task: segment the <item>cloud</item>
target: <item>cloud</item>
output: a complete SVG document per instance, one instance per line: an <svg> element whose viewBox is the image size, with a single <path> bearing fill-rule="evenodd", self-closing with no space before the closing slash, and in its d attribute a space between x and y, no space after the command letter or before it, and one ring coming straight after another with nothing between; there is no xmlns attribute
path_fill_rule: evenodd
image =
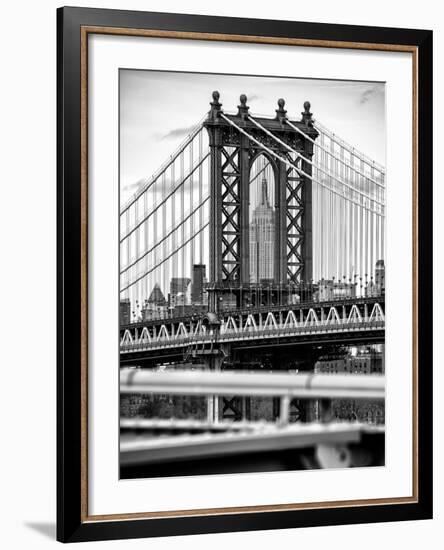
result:
<svg viewBox="0 0 444 550"><path fill-rule="evenodd" d="M248 98L247 103L251 102L252 101L258 100L260 97L259 95L255 94L250 94L252 95L248 95L247 98Z"/></svg>
<svg viewBox="0 0 444 550"><path fill-rule="evenodd" d="M135 192L138 188L142 186L146 180L139 180L139 181L126 185L123 187L123 191L127 193Z"/></svg>
<svg viewBox="0 0 444 550"><path fill-rule="evenodd" d="M195 125L187 127L174 129L167 133L162 136L162 139L174 139L187 136L187 135L191 133L195 126Z"/></svg>
<svg viewBox="0 0 444 550"><path fill-rule="evenodd" d="M176 192L177 194L183 188L185 194L191 194L191 187L193 187L195 196L197 196L198 190L198 184L197 173L195 173L192 179L188 178ZM148 189L148 194L157 195L158 197L162 197L164 192L163 185L160 181ZM179 185L179 180L173 181L169 178L165 178L165 193L168 195L175 188ZM204 193L208 187L208 182L204 179L202 182L202 189Z"/></svg>
<svg viewBox="0 0 444 550"><path fill-rule="evenodd" d="M381 91L379 87L370 87L372 88L367 88L361 95L359 99L359 104L363 105L367 103L377 96L380 95Z"/></svg>
<svg viewBox="0 0 444 550"><path fill-rule="evenodd" d="M156 196L156 200L161 199L164 193L167 195L179 184L179 180L173 181L169 178L165 178L165 183L160 179L153 185L149 186L149 189L145 192L149 195ZM141 179L141 180L123 187L124 193L128 196L133 196L137 194L149 180L145 179ZM187 195L191 194L191 185L194 189L194 196L197 196L198 191L197 186L197 175L195 174L193 178L188 178L181 187ZM208 188L208 183L205 179L202 183L202 191L204 195ZM180 192L179 189L176 193Z"/></svg>

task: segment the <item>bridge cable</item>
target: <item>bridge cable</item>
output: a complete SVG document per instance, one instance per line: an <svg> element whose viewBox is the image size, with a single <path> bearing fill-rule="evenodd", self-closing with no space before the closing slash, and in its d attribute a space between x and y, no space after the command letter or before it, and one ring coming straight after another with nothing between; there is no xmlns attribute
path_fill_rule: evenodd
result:
<svg viewBox="0 0 444 550"><path fill-rule="evenodd" d="M193 211L189 212L187 216L177 225L174 225L168 232L168 233L163 235L159 241L155 240L155 244L151 248L146 250L143 254L131 263L123 268L120 272L121 276L123 274L139 262L146 256L152 252L161 245L171 236L173 232L177 231L181 227L183 227L185 223L189 220L207 203L210 198L210 195L204 199L200 205L196 207Z"/></svg>
<svg viewBox="0 0 444 550"><path fill-rule="evenodd" d="M252 122L259 128L277 142L287 148L291 152L295 154L299 157L304 161L308 163L318 170L322 172L330 178L332 178L342 185L349 188L353 192L357 193L371 201L381 205L384 208L385 204L368 195L362 191L359 191L349 184L341 180L324 169L308 158L303 156L297 151L287 144L281 140L275 135L264 127L259 123L252 117L248 115L248 119Z"/></svg>
<svg viewBox="0 0 444 550"><path fill-rule="evenodd" d="M342 159L332 152L328 150L328 148L322 145L313 139L307 134L305 133L287 119L283 119L292 129L296 131L313 144L326 152L330 156L337 160L355 172L356 172L376 185L385 189L385 185L377 181L364 172L362 172L352 165L345 161L345 159ZM344 146L342 148L347 150Z"/></svg>
<svg viewBox="0 0 444 550"><path fill-rule="evenodd" d="M142 275L140 276L120 290L121 293L125 292L125 291L150 274L157 269L165 262L171 258L179 252L183 248L193 239L205 229L209 226L209 222L205 223L195 234L190 236L185 242L181 244L179 248L175 249L165 258L157 265L151 268Z"/></svg>
<svg viewBox="0 0 444 550"><path fill-rule="evenodd" d="M372 159L368 157L363 153L355 148L323 125L318 121L313 119L313 127L321 133L326 135L330 140L342 147L346 150L352 155L356 157L370 167L376 169L380 172L385 175L385 168L381 165Z"/></svg>
<svg viewBox="0 0 444 550"><path fill-rule="evenodd" d="M191 170L168 195L164 199L165 202L170 198L174 199L174 195L186 182L205 160L209 157L210 153L208 151L201 160L200 158L199 161ZM155 211L161 207L163 203L160 203L146 216L132 227L124 236L124 237L120 239L120 243L126 240L135 231L153 215ZM174 165L171 165L172 173L174 176ZM173 219L174 217L174 209L173 211Z"/></svg>
<svg viewBox="0 0 444 550"><path fill-rule="evenodd" d="M130 197L120 211L121 216L126 211L145 193L150 189L167 170L170 166L179 156L182 151L202 132L203 128L202 122L205 120L206 116L201 119L201 120L187 137L185 141L181 143L175 152L166 159L166 160L151 178L151 180L145 183L143 188L139 189L132 197Z"/></svg>
<svg viewBox="0 0 444 550"><path fill-rule="evenodd" d="M348 200L360 207L369 208L350 197L347 197L325 184L295 165L294 161L290 162L287 158L283 158L266 146L252 136L227 117L221 112L220 116L244 135L253 142L266 151L275 158L289 167L296 170L301 175L311 180L322 187L344 199ZM376 215L383 217L385 215L370 208L369 209ZM307 160L303 156L302 159Z"/></svg>

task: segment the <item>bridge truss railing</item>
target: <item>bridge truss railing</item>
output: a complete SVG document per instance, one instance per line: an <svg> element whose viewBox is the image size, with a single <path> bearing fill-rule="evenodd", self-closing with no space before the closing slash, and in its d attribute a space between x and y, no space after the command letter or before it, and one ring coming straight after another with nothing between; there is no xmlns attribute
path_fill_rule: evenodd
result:
<svg viewBox="0 0 444 550"><path fill-rule="evenodd" d="M317 334L336 333L343 332L338 323L337 325L327 324L324 322L323 324L300 327L257 329L252 328L232 329L228 329L216 336L214 332L206 332L204 329L194 336L188 335L173 336L167 335L158 336L150 340L141 338L131 341L127 341L123 338L120 347L120 353L124 354L128 352L133 352L166 348L178 348L190 345L196 346L205 344L255 340L262 338L269 338L282 339L294 336L305 336ZM347 331L351 333L359 331L365 331L384 330L386 324L382 321L367 321L369 322L351 323L347 324Z"/></svg>
<svg viewBox="0 0 444 550"><path fill-rule="evenodd" d="M188 325L182 322L177 327L163 324L154 331L146 327L135 333L128 329L123 332L120 344L120 352L123 353L170 347L181 347L191 344L198 345L202 344L254 340L266 338L273 338L282 339L290 337L306 337L311 334L346 333L381 330L385 329L385 316L379 304L375 304L368 317L362 317L358 309L352 309L344 318L333 306L323 318L312 309L302 318L290 311L286 316L280 316L270 312L259 322L253 314L243 317L232 315L223 320L222 324L218 330L209 329L200 321Z"/></svg>

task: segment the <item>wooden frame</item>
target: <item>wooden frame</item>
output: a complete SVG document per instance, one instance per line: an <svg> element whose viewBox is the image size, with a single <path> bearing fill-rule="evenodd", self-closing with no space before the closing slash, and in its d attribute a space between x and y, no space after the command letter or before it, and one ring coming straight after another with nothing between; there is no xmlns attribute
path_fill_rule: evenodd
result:
<svg viewBox="0 0 444 550"><path fill-rule="evenodd" d="M57 538L63 542L280 528L350 523L423 519L432 517L432 184L432 32L428 31L274 21L78 8L59 8L58 13L58 426L58 499ZM87 364L88 360L87 299L87 236L88 224L87 191L87 40L90 33L241 42L410 52L413 60L413 224L413 325L414 329L413 408L413 495L407 498L276 505L104 516L88 515L87 438Z"/></svg>

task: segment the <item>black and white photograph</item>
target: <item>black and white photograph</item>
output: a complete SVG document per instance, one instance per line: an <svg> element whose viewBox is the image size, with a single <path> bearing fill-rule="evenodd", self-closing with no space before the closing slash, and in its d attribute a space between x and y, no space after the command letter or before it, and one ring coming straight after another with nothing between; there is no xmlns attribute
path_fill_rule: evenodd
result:
<svg viewBox="0 0 444 550"><path fill-rule="evenodd" d="M120 478L134 478L301 470L380 467L385 466L385 324L386 216L386 138L386 91L384 82L373 82L120 69L119 74L119 280L119 319L120 419Z"/></svg>
<svg viewBox="0 0 444 550"><path fill-rule="evenodd" d="M115 550L300 550L372 550L436 548L444 537L444 505L442 477L444 408L440 399L444 371L439 365L444 319L443 215L444 190L439 173L444 142L440 124L444 92L444 20L434 2L396 4L380 0L365 4L348 0L250 2L82 0L73 6L27 0L2 4L2 189L2 355L1 546L7 550L49 550L57 544L83 543L82 549L111 548Z"/></svg>

